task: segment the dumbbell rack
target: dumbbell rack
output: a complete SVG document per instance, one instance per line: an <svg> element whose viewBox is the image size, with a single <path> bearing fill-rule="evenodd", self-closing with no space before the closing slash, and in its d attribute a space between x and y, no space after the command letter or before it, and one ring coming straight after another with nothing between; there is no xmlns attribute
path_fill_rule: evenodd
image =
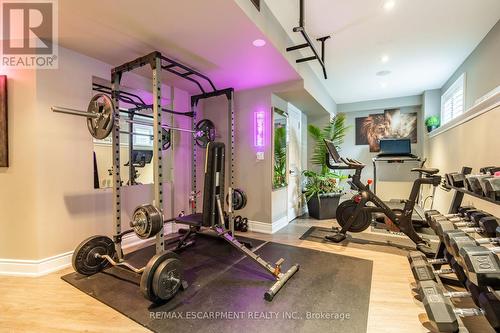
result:
<svg viewBox="0 0 500 333"><path fill-rule="evenodd" d="M435 314L444 313L439 311L439 307L432 312L431 304L443 303L442 299L428 296L438 292L428 292L433 288L428 284L434 280L438 289L445 293L444 285L458 285L466 288L470 292L456 292L451 294L462 294L462 296L450 296L453 297L473 297L474 301L478 307L468 309L456 308L455 319L458 325L458 332L468 332L459 316L485 315L491 326L498 330L498 292L493 289L495 285L495 277L487 274L497 274L494 269L498 270L498 265L494 259L496 251L487 249L481 250L479 246L477 251L487 251L492 258L488 259L486 254L475 252L472 248L462 254L462 250L458 254L459 245L453 241L453 235L458 235L455 239L463 244L465 250L469 246L463 239L467 236L462 236L458 233L447 234L438 225L440 240L440 250L433 260L427 259L421 252L409 253L408 258L411 263L413 273L416 281L426 281L426 286L419 286L421 294L426 294L426 310L430 318L445 318ZM465 209L461 212L475 221L476 217L487 217L488 215L473 209L465 214ZM450 279L441 275L455 272L458 279ZM437 271L441 266L447 263L454 269ZM486 237L492 237L489 230ZM492 302L490 296L497 300ZM444 255L447 248L448 255ZM486 230L491 229L485 225ZM418 260L422 262L415 265ZM492 238L484 238L485 241ZM488 244L481 242L476 244ZM442 221L435 223L446 223ZM438 323L437 319L434 324Z"/></svg>

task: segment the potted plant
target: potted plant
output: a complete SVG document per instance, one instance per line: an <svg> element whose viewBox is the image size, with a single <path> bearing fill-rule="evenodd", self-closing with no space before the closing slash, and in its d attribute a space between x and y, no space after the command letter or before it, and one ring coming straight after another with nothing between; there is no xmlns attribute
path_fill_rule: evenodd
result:
<svg viewBox="0 0 500 333"><path fill-rule="evenodd" d="M440 126L440 121L438 116L431 116L427 118L426 117L425 124L429 133Z"/></svg>
<svg viewBox="0 0 500 333"><path fill-rule="evenodd" d="M337 209L342 191L338 185L339 175L332 173L321 174L310 170L306 170L302 173L306 176L307 181L304 192L308 206L309 216L319 219L328 219L335 218L336 209Z"/></svg>
<svg viewBox="0 0 500 333"><path fill-rule="evenodd" d="M328 167L326 162L327 150L326 146L323 140L326 139L334 142L335 146L339 149L339 147L343 142L346 132L350 126L345 126L345 114L339 112L323 129L311 124L308 127L308 132L315 142L311 163L318 166L319 171L305 170L303 173L306 178L306 184L304 190L307 202L309 214L312 217L319 219L328 219L335 218L335 214L340 198L342 194L342 190L339 186L340 180L347 177L340 174L332 172Z"/></svg>

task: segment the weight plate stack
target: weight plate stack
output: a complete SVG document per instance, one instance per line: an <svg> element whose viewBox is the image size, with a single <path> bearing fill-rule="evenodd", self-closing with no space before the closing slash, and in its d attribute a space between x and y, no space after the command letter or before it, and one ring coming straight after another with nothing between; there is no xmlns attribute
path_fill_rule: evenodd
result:
<svg viewBox="0 0 500 333"><path fill-rule="evenodd" d="M136 208L133 214L132 219L130 225L139 238L146 239L156 235L163 227L163 218L161 212L154 206L150 204L145 204Z"/></svg>

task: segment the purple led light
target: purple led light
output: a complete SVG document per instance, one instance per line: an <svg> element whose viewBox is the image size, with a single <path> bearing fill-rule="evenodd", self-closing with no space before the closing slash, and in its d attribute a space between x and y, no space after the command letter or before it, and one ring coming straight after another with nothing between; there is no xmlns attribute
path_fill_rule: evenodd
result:
<svg viewBox="0 0 500 333"><path fill-rule="evenodd" d="M265 113L262 111L257 111L259 112L254 112L254 146L257 147L264 147L265 145Z"/></svg>

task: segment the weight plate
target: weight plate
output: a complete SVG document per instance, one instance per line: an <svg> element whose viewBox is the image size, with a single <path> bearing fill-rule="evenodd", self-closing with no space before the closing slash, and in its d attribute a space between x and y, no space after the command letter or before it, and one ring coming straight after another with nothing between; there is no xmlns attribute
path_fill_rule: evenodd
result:
<svg viewBox="0 0 500 333"><path fill-rule="evenodd" d="M108 255L113 258L115 258L115 250L113 241L109 237L103 236L93 236L80 243L75 250L72 257L72 264L74 269L79 273L85 275L92 275L98 273L109 265L109 262L105 259L96 257L96 254L103 255Z"/></svg>
<svg viewBox="0 0 500 333"><path fill-rule="evenodd" d="M341 227L344 227L347 223L349 219L354 213L354 211L358 204L352 200L348 200L341 203L337 208L336 213L336 217L337 221ZM364 210L362 210L357 217L354 222L348 230L352 232L360 232L366 230L370 226L371 222L371 217L369 213Z"/></svg>
<svg viewBox="0 0 500 333"><path fill-rule="evenodd" d="M213 142L215 139L215 126L211 120L207 119L202 119L196 124L195 129L195 141L198 146L202 148L206 148L209 142Z"/></svg>
<svg viewBox="0 0 500 333"><path fill-rule="evenodd" d="M87 123L88 129L90 133L94 138L102 140L109 136L113 128L114 124L114 104L112 99L108 95L100 93L93 96L89 103L87 110L88 113L98 115L98 118L87 118Z"/></svg>
<svg viewBox="0 0 500 333"><path fill-rule="evenodd" d="M170 148L171 144L171 130L169 129L162 128L162 150L166 150Z"/></svg>
<svg viewBox="0 0 500 333"><path fill-rule="evenodd" d="M170 258L163 261L156 269L153 275L152 287L154 295L163 301L169 300L177 293L181 286L183 274L181 260L174 258Z"/></svg>
<svg viewBox="0 0 500 333"><path fill-rule="evenodd" d="M132 219L131 225L134 231L140 239L146 239L156 235L163 227L163 220L161 212L154 206L149 204L145 204L136 208L133 214Z"/></svg>
<svg viewBox="0 0 500 333"><path fill-rule="evenodd" d="M158 266L164 261L171 258L180 259L176 253L170 251L166 251L159 254L154 255L149 261L144 270L141 277L140 286L141 291L144 297L149 300L155 303L158 303L162 301L159 297L155 295L152 286L153 282L154 274Z"/></svg>
<svg viewBox="0 0 500 333"><path fill-rule="evenodd" d="M242 190L238 188L234 189L233 190L233 197L232 201L234 210L238 210L242 209L246 206L247 202L247 198L246 193ZM230 205L229 204L229 195L230 194L226 195L226 204Z"/></svg>

